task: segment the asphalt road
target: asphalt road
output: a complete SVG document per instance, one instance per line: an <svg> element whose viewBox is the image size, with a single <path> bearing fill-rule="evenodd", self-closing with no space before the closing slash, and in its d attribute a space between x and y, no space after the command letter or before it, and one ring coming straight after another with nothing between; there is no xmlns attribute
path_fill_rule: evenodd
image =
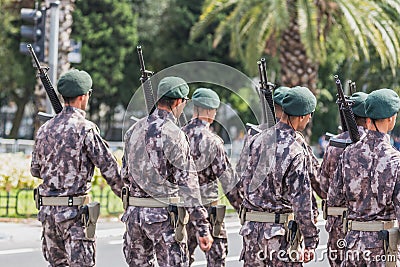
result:
<svg viewBox="0 0 400 267"><path fill-rule="evenodd" d="M0 266L4 267L9 266L28 266L32 267L47 266L41 252L41 228L39 223L35 220L25 220L17 223L5 222L0 222ZM112 220L100 220L97 232L97 252L96 267L107 267L111 266L116 267L123 266L127 266L122 251L122 235L124 231L124 225L116 219ZM243 266L242 262L238 261L242 245L242 238L238 234L240 225L235 215L227 218L226 223L228 233L229 251L226 266L231 267ZM322 259L326 248L326 242L327 236L323 226L324 221L320 220L318 225L321 230L321 241L316 253L316 261L304 265L307 267L324 266L328 266L327 259ZM205 256L200 250L196 250L196 262L191 266L206 266Z"/></svg>

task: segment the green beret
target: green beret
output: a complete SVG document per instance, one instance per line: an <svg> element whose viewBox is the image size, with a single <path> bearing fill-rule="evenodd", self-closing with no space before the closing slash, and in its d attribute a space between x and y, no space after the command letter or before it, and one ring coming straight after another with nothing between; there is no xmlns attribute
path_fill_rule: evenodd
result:
<svg viewBox="0 0 400 267"><path fill-rule="evenodd" d="M367 117L373 119L382 119L391 117L399 111L400 107L400 99L397 93L390 89L380 89L370 93L365 101L365 108Z"/></svg>
<svg viewBox="0 0 400 267"><path fill-rule="evenodd" d="M207 109L216 109L219 107L220 103L220 99L218 95L213 90L206 88L199 88L193 93L192 97L193 105Z"/></svg>
<svg viewBox="0 0 400 267"><path fill-rule="evenodd" d="M312 92L306 87L297 86L288 90L285 95L282 102L282 107L284 112L289 115L294 116L303 116L311 113L315 111L316 103L316 99Z"/></svg>
<svg viewBox="0 0 400 267"><path fill-rule="evenodd" d="M174 99L186 98L189 93L189 87L185 81L181 78L177 77L170 76L172 77L166 77L161 80L158 86L158 98L165 97L171 98Z"/></svg>
<svg viewBox="0 0 400 267"><path fill-rule="evenodd" d="M282 86L274 90L273 100L276 105L282 106L282 102L285 95L288 90L290 90L290 88L288 87Z"/></svg>
<svg viewBox="0 0 400 267"><path fill-rule="evenodd" d="M350 98L350 100L354 101L354 102L351 107L353 111L354 115L358 116L359 117L363 117L363 118L367 117L365 111L365 100L366 100L368 96L369 95L363 92L355 92Z"/></svg>
<svg viewBox="0 0 400 267"><path fill-rule="evenodd" d="M58 81L57 86L58 91L62 96L71 98L86 94L88 93L92 86L92 81L91 77L88 73L84 71L80 71L75 69L69 71L62 75Z"/></svg>

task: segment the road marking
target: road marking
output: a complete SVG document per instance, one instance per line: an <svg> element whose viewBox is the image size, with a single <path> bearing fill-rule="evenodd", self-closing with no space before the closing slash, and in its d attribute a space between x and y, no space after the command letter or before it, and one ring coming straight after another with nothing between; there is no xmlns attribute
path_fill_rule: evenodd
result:
<svg viewBox="0 0 400 267"><path fill-rule="evenodd" d="M207 265L207 261L197 261L196 263L196 261L190 266L200 266ZM235 256L233 257L227 257L225 261L227 262L238 261L239 261L239 256Z"/></svg>
<svg viewBox="0 0 400 267"><path fill-rule="evenodd" d="M113 241L109 241L108 244L113 245L119 245L123 243L123 240L111 240Z"/></svg>
<svg viewBox="0 0 400 267"><path fill-rule="evenodd" d="M38 251L41 249L27 248L23 248L21 249L16 249L6 250L0 251L0 255L19 254L22 253L28 253Z"/></svg>

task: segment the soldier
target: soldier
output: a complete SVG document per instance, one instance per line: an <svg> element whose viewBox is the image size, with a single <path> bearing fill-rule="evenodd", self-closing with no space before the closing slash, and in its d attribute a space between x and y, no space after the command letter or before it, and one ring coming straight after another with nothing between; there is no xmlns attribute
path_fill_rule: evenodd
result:
<svg viewBox="0 0 400 267"><path fill-rule="evenodd" d="M327 244L329 257L328 258L331 266L339 266L343 260L343 247L338 247L337 243L344 239L345 235L343 231L342 218L343 213L346 209L345 206L339 207L326 207L324 202L323 208L324 212L324 217L327 221L325 227L329 235ZM318 172L322 194L321 198L326 199L329 188L330 181L333 179L340 157L344 149L330 145L328 145L320 168ZM365 135L366 127L365 101L368 95L368 94L361 92L356 92L349 98L354 102L351 107L355 117L359 132L361 136ZM344 140L349 138L349 132L347 131L336 136L336 138Z"/></svg>
<svg viewBox="0 0 400 267"><path fill-rule="evenodd" d="M400 167L400 153L391 146L388 131L392 130L395 124L400 105L399 96L391 89L380 89L370 93L365 101L366 123L368 131L365 137L358 142L347 147L341 156L334 179L330 183L328 194L328 207L347 207L347 216L344 223L347 231L345 239L341 244L347 245L345 257L342 266L395 266L396 256L398 252L397 243L398 229L393 227L400 219L400 177L399 173ZM385 265L385 259L389 261Z"/></svg>
<svg viewBox="0 0 400 267"><path fill-rule="evenodd" d="M63 96L65 103L64 109L52 119L40 127L37 133L34 148L32 153L31 174L35 177L42 179L43 183L39 187L38 192L40 196L36 195L36 202L41 205L38 218L43 228L42 249L45 259L53 266L95 266L95 239L85 237L85 226L81 220L82 214L81 206L88 201L88 193L91 188L90 182L92 178L95 166L97 166L115 194L119 196L122 185L118 165L107 144L100 136L97 126L92 122L85 119L85 112L92 89L92 79L86 71L71 70L60 77L57 85L59 93Z"/></svg>
<svg viewBox="0 0 400 267"><path fill-rule="evenodd" d="M254 137L258 133L252 129L248 129L247 133L243 143L243 147L239 157L238 163L236 165L236 172L240 177L245 169L249 154L249 145ZM278 123L282 115L282 101L286 93L290 88L282 86L274 90L273 100L274 102L275 114L276 120ZM243 197L239 195L240 193L234 190L227 194L234 201L230 204L238 211L240 207L241 203L237 203L237 201L240 201ZM261 131L267 128L267 124L263 124L259 126L259 130Z"/></svg>
<svg viewBox="0 0 400 267"><path fill-rule="evenodd" d="M319 163L313 152L311 147L307 143L304 137L300 131L296 131L297 141L303 145L307 154L307 158L308 162L306 165L308 169L310 179L312 188L320 197L320 189L319 182L317 178L317 174L319 166ZM290 88L288 87L281 86L274 91L274 96L273 96L275 111L277 121L278 123L283 114L282 102L286 94ZM314 220L316 223L318 215L318 208L316 200L313 193L312 198L313 208Z"/></svg>
<svg viewBox="0 0 400 267"><path fill-rule="evenodd" d="M188 136L190 147L190 151L195 163L200 185L200 191L203 205L208 208L210 225L212 226L212 233L214 240L210 251L206 252L207 266L225 266L225 261L227 254L228 247L226 230L223 221L226 206L218 205L218 181L219 179L227 191L236 183L232 183L234 175L230 162L224 149L223 140L210 130L210 124L214 121L220 102L218 95L213 90L205 88L199 88L192 94L192 99L194 106L194 112L192 120L185 126L182 129ZM188 245L191 265L194 260L194 251L197 246L195 221L190 220L188 224ZM214 218L211 222L210 218Z"/></svg>
<svg viewBox="0 0 400 267"><path fill-rule="evenodd" d="M301 257L305 263L313 258L315 249L319 241L318 230L313 222L312 214L311 191L310 183L306 166L307 158L303 145L297 141L296 130L304 130L316 106L316 99L309 89L304 87L295 87L287 92L283 100L283 109L284 113L279 123L267 130L260 133L250 144L250 154L246 169L241 178L239 185L244 198L240 215L243 225L240 233L243 237L243 248L241 258L244 262L244 266L303 266L298 261ZM305 249L304 253L298 254L295 247L291 248L287 239L293 244L300 239L300 232L304 237ZM293 213L296 221L292 221ZM290 256L286 253L290 249Z"/></svg>
<svg viewBox="0 0 400 267"><path fill-rule="evenodd" d="M208 251L212 244L212 238L209 231L210 226L207 220L207 210L201 205L198 178L187 140L184 134L175 123L181 114L188 98L189 88L185 81L178 77L164 77L158 85L158 98L157 107L152 114L140 120L131 127L125 135L125 148L123 160L122 176L125 183L129 185L129 192L123 192L123 200L126 207L122 220L126 225L123 249L126 260L129 266L152 266L155 254L159 266L188 266L187 237L185 233L185 226L188 220L187 211L195 222L200 248L204 251Z"/></svg>

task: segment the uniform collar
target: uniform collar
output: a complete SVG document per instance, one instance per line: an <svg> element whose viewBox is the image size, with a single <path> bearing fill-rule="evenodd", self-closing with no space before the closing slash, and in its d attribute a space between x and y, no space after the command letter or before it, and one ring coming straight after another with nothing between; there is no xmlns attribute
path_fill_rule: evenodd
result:
<svg viewBox="0 0 400 267"><path fill-rule="evenodd" d="M86 116L86 112L83 110L75 107L69 106L65 106L62 111L62 112L69 113L78 113L84 117Z"/></svg>
<svg viewBox="0 0 400 267"><path fill-rule="evenodd" d="M164 110L156 108L153 113L156 116L162 119L168 119L174 122L175 123L177 123L177 119L173 114L171 111Z"/></svg>

